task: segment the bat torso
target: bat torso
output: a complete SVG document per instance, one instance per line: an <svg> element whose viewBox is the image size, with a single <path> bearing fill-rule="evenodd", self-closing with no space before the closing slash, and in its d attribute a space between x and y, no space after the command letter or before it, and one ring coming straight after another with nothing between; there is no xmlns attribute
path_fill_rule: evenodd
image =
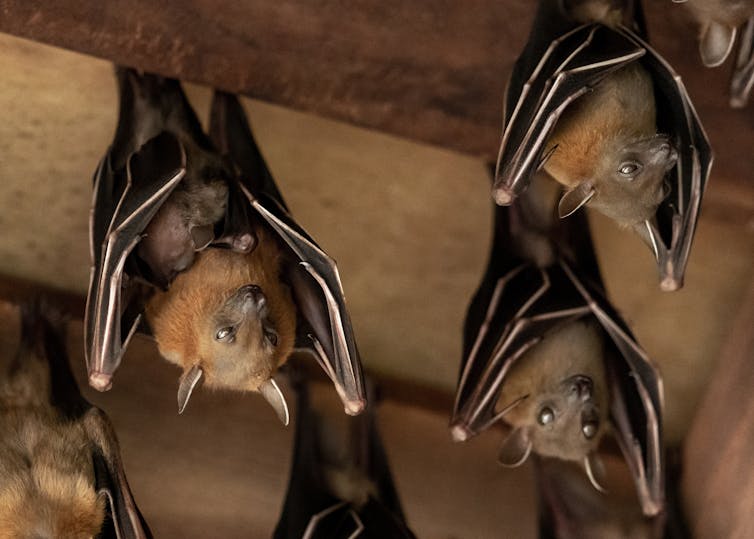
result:
<svg viewBox="0 0 754 539"><path fill-rule="evenodd" d="M198 363L202 368L207 385L253 391L285 361L292 351L295 339L296 311L289 288L281 279L281 266L283 255L277 242L263 227L258 226L255 231L258 243L251 253L245 254L217 248L210 248L198 253L194 264L187 270L179 274L166 292L158 292L147 305L147 318L162 355L170 361L186 368ZM215 318L226 300L239 288L250 284L259 286L265 293L270 318L276 327L278 341L274 354L263 353L260 335L251 335L247 343L234 343L233 347L223 348L212 340L215 333Z"/></svg>
<svg viewBox="0 0 754 539"><path fill-rule="evenodd" d="M598 183L601 165L611 158L620 147L632 141L651 137L656 134L655 106L652 83L648 73L635 62L619 70L605 79L590 92L567 108L561 116L547 144L547 148L557 147L545 165L545 169L554 179L568 188L573 188L583 181L593 179Z"/></svg>
<svg viewBox="0 0 754 539"><path fill-rule="evenodd" d="M104 519L104 501L95 493L93 465L84 430L78 422L64 419L48 402L44 402L44 388L16 377L13 384L4 383L0 391L0 497L0 539L52 538L61 539L88 539L98 535Z"/></svg>

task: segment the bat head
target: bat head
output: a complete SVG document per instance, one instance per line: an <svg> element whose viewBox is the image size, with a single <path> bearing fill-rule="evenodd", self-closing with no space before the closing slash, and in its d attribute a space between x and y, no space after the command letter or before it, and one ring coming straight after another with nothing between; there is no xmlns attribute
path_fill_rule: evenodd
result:
<svg viewBox="0 0 754 539"><path fill-rule="evenodd" d="M147 307L147 316L162 355L184 369L179 391L179 411L183 410L195 386L201 381L212 387L261 392L275 398L276 410L281 411L280 393L268 384L275 371L288 357L292 351L295 338L296 310L287 285L280 281L280 254L274 243L264 242L250 253L244 254L222 249L208 249L198 254L192 267L178 275L168 291L156 294Z"/></svg>
<svg viewBox="0 0 754 539"><path fill-rule="evenodd" d="M622 144L617 140L614 148L609 148L604 153L605 158L601 159L592 178L582 182L564 194L559 203L559 216L565 217L571 214L587 203L594 208L623 226L628 227L652 218L655 214L659 205L669 192L669 187L665 180L666 174L676 163L678 155L669 138L663 135L658 135L653 137Z"/></svg>
<svg viewBox="0 0 754 539"><path fill-rule="evenodd" d="M607 387L605 379L602 336L592 324L575 322L555 331L523 356L510 373L507 385L504 389L504 402L510 402L508 395L519 395L518 403L503 417L514 428L504 443L500 453L500 462L508 466L521 464L531 451L541 455L580 462L597 448L607 426Z"/></svg>

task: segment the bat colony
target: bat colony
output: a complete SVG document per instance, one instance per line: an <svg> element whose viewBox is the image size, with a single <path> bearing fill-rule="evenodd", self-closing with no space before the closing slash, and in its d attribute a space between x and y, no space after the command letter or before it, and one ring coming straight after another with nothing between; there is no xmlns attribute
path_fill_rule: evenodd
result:
<svg viewBox="0 0 754 539"><path fill-rule="evenodd" d="M496 425L504 433L497 460L507 467L534 461L540 498L540 538L664 537L667 511L665 454L662 442L663 393L661 376L605 293L583 206L591 207L639 236L654 255L663 291L681 288L712 159L709 143L680 77L648 43L641 3L633 0L541 0L527 44L513 69L506 92L502 141L492 179L495 225L489 264L468 309L463 332L463 354L450 426L453 439L462 442ZM297 396L295 441L288 490L274 538L412 538L376 425L336 264L292 217L255 141L237 97L216 91L206 134L178 81L118 67L119 117L114 139L95 172L90 227L92 269L85 316L85 351L89 385L100 391L109 390L132 336L138 332L153 336L161 356L181 369L177 394L179 414L200 385L261 394L285 425L291 416L280 382L293 351L307 352L325 372L349 416L349 442L327 440L332 418L317 409L305 376L294 370L289 375ZM140 538L152 536L129 490L113 429L104 413L82 399L68 365L60 317L40 303L21 307L21 346L0 381L0 538ZM730 103L743 107L754 82L754 2L738 0L688 0L687 6L700 25L699 50L705 66L720 65L738 43ZM623 470L636 496L619 502L605 489L605 460Z"/></svg>

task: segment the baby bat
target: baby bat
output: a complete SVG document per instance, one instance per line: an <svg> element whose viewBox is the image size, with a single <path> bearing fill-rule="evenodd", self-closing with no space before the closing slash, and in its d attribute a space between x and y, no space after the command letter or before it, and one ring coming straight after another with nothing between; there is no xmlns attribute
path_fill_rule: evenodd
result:
<svg viewBox="0 0 754 539"><path fill-rule="evenodd" d="M513 68L506 93L504 129L492 192L497 205L508 205L527 188L534 174L542 168L566 189L559 205L559 216L566 217L587 204L639 235L653 251L660 274L661 289L674 290L681 286L711 160L708 141L680 79L663 59L644 41L643 14L637 1L579 0L573 1L541 0L527 45Z"/></svg>
<svg viewBox="0 0 754 539"><path fill-rule="evenodd" d="M730 105L736 109L746 106L754 81L754 1L748 0L690 0L686 3L700 25L699 50L703 64L708 67L720 66L731 52L738 35L739 47L730 86Z"/></svg>
<svg viewBox="0 0 754 539"><path fill-rule="evenodd" d="M81 397L68 364L61 326L46 318L39 304L22 306L22 330L20 347L7 373L0 382L0 524L0 537L7 539L47 538L64 539L146 539L151 534L132 497L122 465L115 433L106 415Z"/></svg>
<svg viewBox="0 0 754 539"><path fill-rule="evenodd" d="M414 535L407 526L382 443L377 428L374 406L370 406L365 414L355 418L347 417L345 427L336 423L323 407L313 405L307 382L298 372L295 380L298 398L296 420L296 434L289 484L281 516L273 535L273 539L349 539L357 537L364 539L414 539ZM370 402L374 402L370 390Z"/></svg>
<svg viewBox="0 0 754 539"><path fill-rule="evenodd" d="M331 379L348 413L357 414L365 407L360 364L337 267L306 232L292 219L253 139L240 103L232 95L215 93L211 117L211 139L205 135L178 82L119 68L120 114L114 141L95 174L93 210L90 222L93 268L87 304L85 337L90 386L107 391L131 336L139 329L152 332L163 355L183 368L178 394L179 411L183 411L193 390L204 380L211 386L258 391L270 402L283 422L288 422L287 404L272 375L296 347L309 350Z"/></svg>
<svg viewBox="0 0 754 539"><path fill-rule="evenodd" d="M486 274L472 300L465 320L463 357L450 428L455 441L464 441L502 420L509 427L499 455L500 462L509 466L521 465L532 452L581 463L594 487L601 489L598 450L602 439L609 433L615 437L633 477L644 514L657 515L664 507L663 454L661 444L662 384L657 371L605 297L585 215L578 214L567 220L556 219L557 194L555 186L541 175L511 207L496 207L492 250Z"/></svg>

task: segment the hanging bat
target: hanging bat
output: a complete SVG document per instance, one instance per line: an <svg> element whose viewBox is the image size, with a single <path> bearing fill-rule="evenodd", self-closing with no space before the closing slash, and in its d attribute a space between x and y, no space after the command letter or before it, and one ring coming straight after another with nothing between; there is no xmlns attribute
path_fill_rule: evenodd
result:
<svg viewBox="0 0 754 539"><path fill-rule="evenodd" d="M656 258L662 290L674 290L681 287L712 158L708 140L679 76L646 42L643 15L639 2L599 0L542 0L526 47L514 66L506 92L504 129L492 192L497 205L508 205L525 190L538 169L543 169L566 189L559 206L560 217L568 216L587 204L639 235L652 250Z"/></svg>
<svg viewBox="0 0 754 539"><path fill-rule="evenodd" d="M347 433L340 432L325 412L316 410L311 401L306 381L296 381L298 397L294 451L288 488L281 516L273 535L273 539L336 539L367 538L415 539L414 535L407 526L398 495L390 471L385 451L380 440L373 405L364 414L356 418L347 418Z"/></svg>
<svg viewBox="0 0 754 539"><path fill-rule="evenodd" d="M114 141L96 172L90 232L93 265L86 314L86 347L90 386L107 391L131 336L139 329L152 331L162 355L183 368L178 394L179 413L183 410L197 384L261 392L286 424L288 406L273 376L295 346L309 348L332 379L348 413L357 414L365 407L359 359L336 265L290 216L252 137L240 104L231 96L216 94L212 114L212 140L205 135L178 82L119 68L120 116Z"/></svg>
<svg viewBox="0 0 754 539"><path fill-rule="evenodd" d="M686 3L700 25L699 50L703 64L708 67L719 66L725 61L733 49L737 36L739 44L730 86L730 106L736 108L742 108L747 104L754 81L754 1L748 0L691 0ZM680 3L686 0L673 0Z"/></svg>
<svg viewBox="0 0 754 539"><path fill-rule="evenodd" d="M539 498L539 539L663 539L663 517L645 518L638 505L624 490L616 492L611 488L609 494L597 493L574 465L556 459L534 458Z"/></svg>
<svg viewBox="0 0 754 539"><path fill-rule="evenodd" d="M126 479L113 427L104 412L88 403L80 394L68 363L61 325L56 325L44 315L39 304L22 307L22 327L20 348L0 383L0 522L0 536L7 539L45 538L78 539L85 537L105 539L139 539L153 537L134 501Z"/></svg>
<svg viewBox="0 0 754 539"><path fill-rule="evenodd" d="M469 307L464 328L464 352L450 428L455 441L464 441L502 420L509 430L500 452L500 463L511 466L522 464L532 451L569 461L580 461L593 484L599 489L599 440L609 432L613 434L632 473L644 513L652 516L663 510L664 486L661 438L662 384L656 369L634 338L629 329L605 298L585 216L579 213L570 219L558 221L555 216L556 197L545 194L548 182L541 177L512 207L496 207L494 239L487 271Z"/></svg>

